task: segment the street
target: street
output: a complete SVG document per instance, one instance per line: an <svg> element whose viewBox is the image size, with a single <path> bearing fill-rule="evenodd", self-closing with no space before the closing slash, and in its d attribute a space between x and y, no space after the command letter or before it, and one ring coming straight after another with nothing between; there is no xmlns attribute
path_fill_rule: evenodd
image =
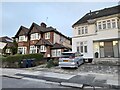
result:
<svg viewBox="0 0 120 90"><path fill-rule="evenodd" d="M118 83L118 81L117 76L113 75L103 74L98 73L94 74L85 72L80 74L74 75L70 74L54 73L56 72L40 71L29 70L19 69L12 69L4 68L0 70L2 71L1 77L2 75L2 88L12 88L12 89L13 90L13 88L34 88L34 89L39 88L44 88L50 89L50 88L54 89L58 88L63 90L64 89L75 89L91 90L101 90L105 89L105 88L110 90L111 89L115 90L119 88ZM7 89L2 89L5 90ZM93 89L94 88L96 89ZM97 89L98 88L100 89Z"/></svg>
<svg viewBox="0 0 120 90"><path fill-rule="evenodd" d="M23 79L19 79L4 77L2 77L2 88L68 88L66 87L65 87L53 84L47 84L39 81L31 80L25 79L27 80Z"/></svg>
<svg viewBox="0 0 120 90"><path fill-rule="evenodd" d="M40 81L24 79L25 80L21 79L19 79L4 77L2 77L2 87L3 89L1 90L17 90L15 89L20 90L18 89L23 90L27 90L25 89L30 90L108 90L106 89L105 89L101 88L103 89L95 88L97 89L93 88L88 88L84 89L86 88L83 89L70 87L64 87L59 85L51 84L44 83ZM115 90L113 89L108 89L111 90Z"/></svg>

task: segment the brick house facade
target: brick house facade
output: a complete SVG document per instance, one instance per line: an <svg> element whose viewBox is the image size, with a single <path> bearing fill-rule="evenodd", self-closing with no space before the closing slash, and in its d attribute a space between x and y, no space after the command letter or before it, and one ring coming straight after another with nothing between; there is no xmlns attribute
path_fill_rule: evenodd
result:
<svg viewBox="0 0 120 90"><path fill-rule="evenodd" d="M61 53L62 52L66 50L66 51L71 50L71 38L67 37L66 36L62 34L54 28L52 27L46 27L48 26L44 23L42 23L39 25L35 23L32 23L31 27L29 29L23 26L20 27L14 38L15 38L15 39L18 43L18 53L24 54L35 53L41 53L45 56L43 57L59 57ZM55 46L58 45L57 47Z"/></svg>

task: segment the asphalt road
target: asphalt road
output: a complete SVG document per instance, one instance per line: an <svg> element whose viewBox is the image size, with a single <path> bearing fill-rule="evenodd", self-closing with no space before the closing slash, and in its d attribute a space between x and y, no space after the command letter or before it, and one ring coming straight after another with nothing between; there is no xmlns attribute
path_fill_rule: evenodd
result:
<svg viewBox="0 0 120 90"><path fill-rule="evenodd" d="M2 77L2 90L82 90L82 89L67 87L66 87L54 84L48 84L38 81L31 80L19 79L4 77Z"/></svg>
<svg viewBox="0 0 120 90"><path fill-rule="evenodd" d="M58 85L52 84L47 84L39 81L35 81L31 80L33 81L29 80L19 79L4 77L2 77L2 88L66 88Z"/></svg>
<svg viewBox="0 0 120 90"><path fill-rule="evenodd" d="M84 89L76 88L66 87L54 84L49 84L38 81L31 80L19 79L4 77L2 77L2 87L3 89L1 90L109 90L107 89L99 89L89 88L87 89L88 88ZM116 90L114 89L108 89L111 90Z"/></svg>

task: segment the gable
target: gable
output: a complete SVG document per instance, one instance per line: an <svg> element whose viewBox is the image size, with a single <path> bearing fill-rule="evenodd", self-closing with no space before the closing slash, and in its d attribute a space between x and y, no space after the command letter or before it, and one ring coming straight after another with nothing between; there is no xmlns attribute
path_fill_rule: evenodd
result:
<svg viewBox="0 0 120 90"><path fill-rule="evenodd" d="M17 37L23 35L27 35L29 30L28 28L21 26L18 31L16 35L14 36Z"/></svg>
<svg viewBox="0 0 120 90"><path fill-rule="evenodd" d="M36 33L40 33L40 31L33 26L31 29L31 32L30 30L29 34Z"/></svg>

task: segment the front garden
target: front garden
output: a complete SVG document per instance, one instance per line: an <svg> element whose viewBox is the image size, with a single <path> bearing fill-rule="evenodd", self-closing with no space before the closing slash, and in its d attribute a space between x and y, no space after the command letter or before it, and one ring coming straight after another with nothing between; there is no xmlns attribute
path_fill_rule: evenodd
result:
<svg viewBox="0 0 120 90"><path fill-rule="evenodd" d="M49 61L46 57L45 59L42 54L37 54L39 53L35 54L29 54L21 55L23 54L18 54L7 56L0 56L0 67L5 68L25 68L32 67L40 65L45 64L45 68L50 68L58 65L58 59L49 59Z"/></svg>
<svg viewBox="0 0 120 90"><path fill-rule="evenodd" d="M34 59L34 66L40 65L41 64L46 63L46 60L43 59L43 55L41 54L24 54L26 55L19 54L15 54L17 55L12 55L8 56L4 57L6 56L0 56L0 63L1 67L3 67L8 68L6 67L13 68L17 68L24 67L22 65L23 63L26 64L27 67L28 62L23 62L25 61L29 61L27 60L32 61L29 63L33 63L32 59L33 61ZM25 65L24 66L25 68Z"/></svg>

